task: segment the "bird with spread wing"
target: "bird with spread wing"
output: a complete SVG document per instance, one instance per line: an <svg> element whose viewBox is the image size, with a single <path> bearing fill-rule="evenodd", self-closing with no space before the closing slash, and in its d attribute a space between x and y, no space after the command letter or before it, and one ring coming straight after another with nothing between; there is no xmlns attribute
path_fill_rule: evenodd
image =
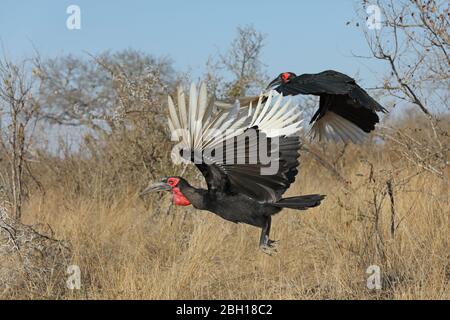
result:
<svg viewBox="0 0 450 320"><path fill-rule="evenodd" d="M319 96L319 107L311 119L310 123L312 126L310 131L313 138L328 140L358 143L364 142L370 132L375 129L375 125L380 121L377 112L388 112L363 89L358 85L354 79L342 73L332 70L328 70L315 74L303 74L298 76L291 72L286 72L282 73L268 85L267 90L274 90L286 96L302 94Z"/></svg>
<svg viewBox="0 0 450 320"><path fill-rule="evenodd" d="M171 191L174 205L183 206L193 205L196 209L209 211L231 222L248 224L262 229L259 244L261 249L266 252L272 251L274 242L269 237L271 225L271 216L286 208L302 210L318 206L325 196L316 194L282 198L284 193L294 181L298 171L300 142L298 133L301 128L301 114L298 108L292 105L281 95L273 91L261 97L254 107L252 103L246 108L240 108L239 104L235 104L228 108L217 109L207 94L206 86L203 82L198 88L192 84L188 98L180 87L177 93L177 105L169 95L168 102L169 115L168 124L174 140L178 141L173 152L173 159L193 162L206 179L207 189L196 188L183 178L178 176L164 177L160 182L150 184L141 194L159 191Z"/></svg>
<svg viewBox="0 0 450 320"><path fill-rule="evenodd" d="M357 84L355 80L345 74L332 70L329 70L314 74L305 74L297 75L292 72L283 72L270 82L266 89L265 95L274 90L285 96L308 95L319 96L319 106L310 121L311 127L309 133L313 140L325 141L362 143L366 140L369 133L375 129L375 125L380 122L377 112L387 113L386 109L382 106ZM239 102L244 106L259 99L258 95L238 98ZM215 104L220 108L226 108L231 105L230 101L220 101Z"/></svg>

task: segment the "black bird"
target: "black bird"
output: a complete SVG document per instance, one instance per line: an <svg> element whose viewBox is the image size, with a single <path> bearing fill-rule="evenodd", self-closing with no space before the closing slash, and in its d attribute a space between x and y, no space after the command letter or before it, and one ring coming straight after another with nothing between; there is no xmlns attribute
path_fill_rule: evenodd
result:
<svg viewBox="0 0 450 320"><path fill-rule="evenodd" d="M388 111L384 108L356 83L354 79L342 73L332 70L328 70L315 74L303 74L298 76L294 73L290 72L286 72L282 73L268 85L267 90L275 90L285 96L302 94L319 96L320 100L318 109L311 119L310 124L313 124L311 128L311 135L320 140L323 138L337 141L341 140L345 142L351 141L355 143L362 142L370 131L375 129L375 124L379 122L379 118L376 112L386 112Z"/></svg>
<svg viewBox="0 0 450 320"><path fill-rule="evenodd" d="M181 161L188 160L195 163L207 182L207 189L194 188L184 178L176 176L164 178L160 182L149 185L141 194L158 191L170 191L173 196L173 204L181 206L193 205L197 209L210 211L231 222L248 224L262 229L259 245L264 252L272 250L274 241L270 240L271 216L286 208L305 210L319 205L324 196L318 194L282 198L283 194L294 181L297 171L300 143L298 135L293 135L299 131L301 122L298 108L290 107L288 103L283 103L283 96L279 96L276 102L272 105L272 94L260 98L254 109L252 105L247 109L240 109L238 103L229 109L216 112L213 107L214 103L208 103L206 87L203 83L198 93L195 85L191 86L188 109L183 91L178 89L178 111L169 95L169 127L172 133L172 139L180 141L172 154L173 159Z"/></svg>

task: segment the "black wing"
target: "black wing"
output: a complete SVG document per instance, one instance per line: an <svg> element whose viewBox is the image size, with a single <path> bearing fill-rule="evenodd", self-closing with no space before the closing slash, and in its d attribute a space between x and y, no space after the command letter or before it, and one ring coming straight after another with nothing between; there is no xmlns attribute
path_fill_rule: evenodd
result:
<svg viewBox="0 0 450 320"><path fill-rule="evenodd" d="M260 202L274 203L281 199L282 195L294 181L298 172L297 168L300 144L300 140L297 136L270 138L256 128L250 128L232 140L234 160L228 155L222 157L215 154L208 158L209 163L196 164L197 168L201 171L205 178L209 190L231 194L242 193ZM225 146L230 145L230 141L226 141ZM267 145L267 150L262 152Z"/></svg>
<svg viewBox="0 0 450 320"><path fill-rule="evenodd" d="M375 128L375 124L379 122L379 118L376 112L386 112L386 110L356 83L354 79L344 74L332 70L328 70L317 74L305 74L298 76L287 82L277 87L276 90L284 95L308 94L320 96L320 103L319 108L312 118L311 123L318 121L330 111L351 122L367 133L371 131Z"/></svg>

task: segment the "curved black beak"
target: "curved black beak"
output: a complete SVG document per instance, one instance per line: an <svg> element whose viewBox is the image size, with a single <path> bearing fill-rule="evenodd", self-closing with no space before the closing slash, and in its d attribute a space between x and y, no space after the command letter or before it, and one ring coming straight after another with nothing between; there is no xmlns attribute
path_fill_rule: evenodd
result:
<svg viewBox="0 0 450 320"><path fill-rule="evenodd" d="M273 90L274 89L282 84L282 81L280 77L278 77L271 82L269 84L266 88L267 91Z"/></svg>
<svg viewBox="0 0 450 320"><path fill-rule="evenodd" d="M143 190L139 195L142 196L149 193L163 191L167 191L171 190L171 188L167 183L163 182L160 182L156 183L152 183Z"/></svg>

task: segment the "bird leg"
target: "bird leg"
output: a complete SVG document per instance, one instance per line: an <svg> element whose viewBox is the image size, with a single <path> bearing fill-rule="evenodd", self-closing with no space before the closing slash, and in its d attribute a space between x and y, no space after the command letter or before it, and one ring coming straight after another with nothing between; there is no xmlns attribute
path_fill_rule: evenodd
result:
<svg viewBox="0 0 450 320"><path fill-rule="evenodd" d="M275 249L274 245L277 241L270 240L269 237L271 225L271 217L269 216L266 220L261 232L259 247L264 253L271 254L272 252L276 252L276 247Z"/></svg>

